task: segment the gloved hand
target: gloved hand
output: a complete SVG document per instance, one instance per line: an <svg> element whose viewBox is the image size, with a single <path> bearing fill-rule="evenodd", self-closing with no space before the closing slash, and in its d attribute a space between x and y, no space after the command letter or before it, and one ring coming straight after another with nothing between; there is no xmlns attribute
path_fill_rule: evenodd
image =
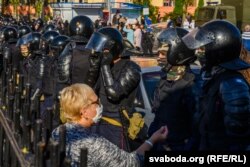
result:
<svg viewBox="0 0 250 167"><path fill-rule="evenodd" d="M90 54L89 59L90 65L97 65L101 63L102 57L101 53L97 52L92 53Z"/></svg>
<svg viewBox="0 0 250 167"><path fill-rule="evenodd" d="M114 46L115 42L112 40L110 40L106 42L103 48L103 50L111 50Z"/></svg>
<svg viewBox="0 0 250 167"><path fill-rule="evenodd" d="M110 65L111 64L113 60L113 56L110 52L106 51L105 50L102 54L102 58L101 65Z"/></svg>

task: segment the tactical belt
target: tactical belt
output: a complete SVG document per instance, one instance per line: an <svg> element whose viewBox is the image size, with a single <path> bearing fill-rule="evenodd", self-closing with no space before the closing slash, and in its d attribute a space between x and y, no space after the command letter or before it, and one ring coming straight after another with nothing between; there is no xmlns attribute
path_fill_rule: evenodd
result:
<svg viewBox="0 0 250 167"><path fill-rule="evenodd" d="M110 124L115 126L122 127L122 124L118 121L114 119L107 117L103 116L102 119L103 120L104 120Z"/></svg>
<svg viewBox="0 0 250 167"><path fill-rule="evenodd" d="M101 118L110 124L115 126L122 127L122 123L121 123L118 121L114 119L107 117L104 116ZM123 115L129 120L129 117L127 112L124 108L124 110L122 110Z"/></svg>
<svg viewBox="0 0 250 167"><path fill-rule="evenodd" d="M129 127L125 129L126 133L127 136L127 132L129 137L129 138L133 140L136 138L137 138L138 133L140 132L144 125L144 119L140 113L133 113L133 116L130 118L128 115L127 110L124 109L121 111L124 116L129 122ZM124 127L121 122L118 121L114 119L107 117L103 116L102 119L103 120L104 120L108 123L115 126L124 128Z"/></svg>

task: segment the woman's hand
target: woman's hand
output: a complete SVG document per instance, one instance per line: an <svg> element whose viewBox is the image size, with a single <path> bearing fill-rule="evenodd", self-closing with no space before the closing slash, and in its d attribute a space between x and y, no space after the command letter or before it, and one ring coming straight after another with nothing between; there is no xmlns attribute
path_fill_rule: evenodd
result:
<svg viewBox="0 0 250 167"><path fill-rule="evenodd" d="M167 126L162 126L160 129L153 133L153 135L151 136L149 140L154 144L158 142L162 142L162 141L166 140L168 134L168 130Z"/></svg>

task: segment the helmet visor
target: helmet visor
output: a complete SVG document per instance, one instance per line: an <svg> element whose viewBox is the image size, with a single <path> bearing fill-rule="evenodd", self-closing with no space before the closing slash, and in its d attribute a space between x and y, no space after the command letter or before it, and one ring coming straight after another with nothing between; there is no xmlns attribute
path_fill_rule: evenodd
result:
<svg viewBox="0 0 250 167"><path fill-rule="evenodd" d="M190 49L196 49L202 47L200 46L204 46L214 41L215 40L215 36L214 33L201 29L203 28L197 27L199 28L196 28L183 37L182 39L186 46Z"/></svg>
<svg viewBox="0 0 250 167"><path fill-rule="evenodd" d="M104 48L106 43L108 42L108 38L104 35L100 33L96 32L94 32L89 40L89 41L86 46L85 48L87 49L94 50L96 52L102 52Z"/></svg>
<svg viewBox="0 0 250 167"><path fill-rule="evenodd" d="M20 38L19 39L17 42L16 46L27 45L27 44L32 42L33 41L33 37L32 33L28 33L30 34L27 34L23 36Z"/></svg>

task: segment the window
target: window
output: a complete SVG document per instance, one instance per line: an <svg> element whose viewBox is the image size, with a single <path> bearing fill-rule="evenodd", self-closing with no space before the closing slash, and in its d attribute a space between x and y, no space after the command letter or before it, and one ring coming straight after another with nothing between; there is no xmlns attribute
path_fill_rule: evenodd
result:
<svg viewBox="0 0 250 167"><path fill-rule="evenodd" d="M163 6L172 6L172 0L164 0L163 2Z"/></svg>
<svg viewBox="0 0 250 167"><path fill-rule="evenodd" d="M226 19L227 17L227 11L225 10L219 9L217 13L217 19Z"/></svg>
<svg viewBox="0 0 250 167"><path fill-rule="evenodd" d="M198 10L198 13L197 20L209 20L213 19L214 13L215 13L215 9L209 8L202 8Z"/></svg>

